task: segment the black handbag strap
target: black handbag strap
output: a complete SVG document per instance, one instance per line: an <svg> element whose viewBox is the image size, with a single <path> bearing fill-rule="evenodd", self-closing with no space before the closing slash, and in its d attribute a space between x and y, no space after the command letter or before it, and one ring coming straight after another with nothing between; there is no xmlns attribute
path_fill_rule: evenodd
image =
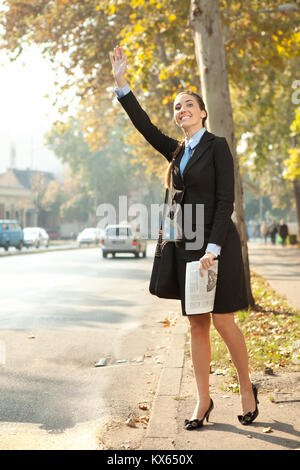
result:
<svg viewBox="0 0 300 470"><path fill-rule="evenodd" d="M169 189L167 186L165 195L163 212L161 221L160 225L158 241L156 252L159 251L163 240L163 231L167 212L169 195ZM182 149L184 146L184 141L180 141L177 146L176 150L172 154L173 156L171 164L173 164L179 153ZM172 189L172 194L173 192L173 179L172 170L171 172L171 177L170 186Z"/></svg>
<svg viewBox="0 0 300 470"><path fill-rule="evenodd" d="M168 205L169 194L169 190L167 187L165 194L164 204L163 208L163 212L160 224L159 234L158 241L156 248L155 255L156 257L160 257L161 255L161 248L163 240L163 233L165 221L167 213Z"/></svg>
<svg viewBox="0 0 300 470"><path fill-rule="evenodd" d="M165 198L164 201L163 212L160 225L158 241L158 244L161 245L163 236L163 231L166 217L168 205L169 194L169 190L170 189L166 188Z"/></svg>

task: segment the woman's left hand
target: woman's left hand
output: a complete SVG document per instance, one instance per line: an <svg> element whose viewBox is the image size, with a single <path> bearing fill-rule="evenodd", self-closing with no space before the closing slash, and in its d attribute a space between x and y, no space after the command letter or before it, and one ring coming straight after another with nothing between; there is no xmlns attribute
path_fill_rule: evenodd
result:
<svg viewBox="0 0 300 470"><path fill-rule="evenodd" d="M207 252L201 259L200 257L199 266L200 274L203 278L204 274L204 269L208 270L214 264L214 260L217 256L216 254L211 252Z"/></svg>

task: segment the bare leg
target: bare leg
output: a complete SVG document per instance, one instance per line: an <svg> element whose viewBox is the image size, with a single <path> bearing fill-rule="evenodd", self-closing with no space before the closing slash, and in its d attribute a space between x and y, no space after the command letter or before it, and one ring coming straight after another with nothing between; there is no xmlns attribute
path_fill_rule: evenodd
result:
<svg viewBox="0 0 300 470"><path fill-rule="evenodd" d="M210 326L210 313L206 314L189 316L191 336L191 354L193 365L197 389L197 404L191 419L202 419L210 404L209 383L210 364L211 354L209 334Z"/></svg>
<svg viewBox="0 0 300 470"><path fill-rule="evenodd" d="M228 313L224 314L213 314L213 319L214 325L225 342L237 371L240 388L241 399L243 414L255 410L255 402L252 389L251 381L249 376L248 359L248 354L244 338L242 333L235 323L233 313Z"/></svg>

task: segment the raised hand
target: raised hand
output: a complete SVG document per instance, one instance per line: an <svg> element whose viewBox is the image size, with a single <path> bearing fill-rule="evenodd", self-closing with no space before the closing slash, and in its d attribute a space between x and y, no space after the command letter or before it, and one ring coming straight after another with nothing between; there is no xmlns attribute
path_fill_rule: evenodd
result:
<svg viewBox="0 0 300 470"><path fill-rule="evenodd" d="M113 70L113 74L118 87L120 88L122 87L127 83L125 77L127 66L127 58L121 46L115 46L114 51L109 53L110 59L112 66Z"/></svg>

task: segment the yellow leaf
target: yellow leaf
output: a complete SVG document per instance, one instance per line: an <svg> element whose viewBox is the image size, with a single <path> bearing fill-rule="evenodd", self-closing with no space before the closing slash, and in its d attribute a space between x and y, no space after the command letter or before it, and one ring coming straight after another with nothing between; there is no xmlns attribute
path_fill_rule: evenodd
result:
<svg viewBox="0 0 300 470"><path fill-rule="evenodd" d="M264 433L269 433L273 432L272 428L270 427L266 427L268 428L265 428L261 431Z"/></svg>

